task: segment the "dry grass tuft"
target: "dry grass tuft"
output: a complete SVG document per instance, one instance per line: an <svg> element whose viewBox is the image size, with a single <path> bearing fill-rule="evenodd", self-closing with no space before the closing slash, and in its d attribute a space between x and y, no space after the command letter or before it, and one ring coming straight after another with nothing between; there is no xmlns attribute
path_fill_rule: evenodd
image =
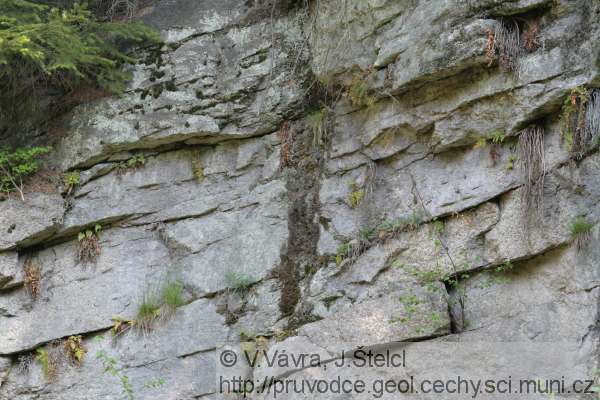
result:
<svg viewBox="0 0 600 400"><path fill-rule="evenodd" d="M585 134L590 143L594 145L598 145L598 140L600 137L600 89L593 89L590 94L587 106L585 118Z"/></svg>
<svg viewBox="0 0 600 400"><path fill-rule="evenodd" d="M496 25L494 35L494 42L499 55L499 63L501 68L505 71L509 71L517 75L519 71L519 58L523 53L523 49L521 42L519 27L516 21L512 20L507 21L502 21Z"/></svg>
<svg viewBox="0 0 600 400"><path fill-rule="evenodd" d="M538 36L539 32L539 20L535 19L526 21L523 33L523 46L528 52L532 52L536 50L539 46Z"/></svg>
<svg viewBox="0 0 600 400"><path fill-rule="evenodd" d="M25 276L24 284L28 291L32 300L35 301L37 300L40 294L41 290L41 272L40 267L36 264L30 259L27 259L25 262L23 267Z"/></svg>
<svg viewBox="0 0 600 400"><path fill-rule="evenodd" d="M279 169L282 170L292 164L293 142L293 138L289 122L284 122L281 126L277 134L277 136L281 143L280 158Z"/></svg>
<svg viewBox="0 0 600 400"><path fill-rule="evenodd" d="M544 134L544 129L539 125L534 124L527 127L520 132L518 147L521 166L525 180L525 186L523 194L526 212L528 215L533 209L534 213L541 211L543 204L543 190L545 174Z"/></svg>
<svg viewBox="0 0 600 400"><path fill-rule="evenodd" d="M94 228L83 231L78 234L78 250L77 257L79 262L94 262L101 253L101 247L99 243L99 235L101 227L98 223Z"/></svg>

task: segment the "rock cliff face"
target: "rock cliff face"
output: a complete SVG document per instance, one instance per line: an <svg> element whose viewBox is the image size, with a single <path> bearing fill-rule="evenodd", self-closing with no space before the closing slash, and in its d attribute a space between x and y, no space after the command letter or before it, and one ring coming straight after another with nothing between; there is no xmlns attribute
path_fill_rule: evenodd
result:
<svg viewBox="0 0 600 400"><path fill-rule="evenodd" d="M142 19L160 29L167 44L134 68L130 89L121 97L106 98L79 106L66 120L66 131L56 145L51 161L63 170L80 171L80 183L69 193L27 193L26 203L13 199L0 202L0 399L118 399L127 391L118 378L127 376L137 399L210 399L216 396L216 349L224 342L246 338L273 347L335 354L358 345L384 347L397 342L420 340L554 342L568 340L577 343L575 368L590 371L598 355L600 268L597 222L600 218L600 155L593 149L574 156L561 136L561 107L575 87L600 88L600 5L594 0L335 0L266 2L255 0L162 0L146 11ZM114 319L135 320L148 291L175 278L183 284L184 304L145 335L132 328L113 339ZM51 356L66 338L81 335L88 354L79 368L61 360L53 380L33 358L41 349ZM100 255L91 262L79 261L80 234L97 226ZM521 44L516 56L506 49L499 32L520 33ZM594 226L574 236L572 225L579 217ZM108 357L116 362L117 374L104 373ZM546 173L535 174L536 162Z"/></svg>

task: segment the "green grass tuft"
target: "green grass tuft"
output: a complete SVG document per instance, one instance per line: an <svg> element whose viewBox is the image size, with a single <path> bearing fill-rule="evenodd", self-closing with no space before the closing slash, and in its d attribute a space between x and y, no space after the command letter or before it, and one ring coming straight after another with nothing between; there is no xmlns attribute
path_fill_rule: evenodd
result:
<svg viewBox="0 0 600 400"><path fill-rule="evenodd" d="M571 234L575 237L584 234L588 234L591 230L593 228L593 224L589 222L583 217L577 217L571 222L570 229Z"/></svg>
<svg viewBox="0 0 600 400"><path fill-rule="evenodd" d="M169 282L165 284L162 290L161 297L162 303L168 308L172 310L185 305L184 292L184 288L181 282L177 281L173 282Z"/></svg>
<svg viewBox="0 0 600 400"><path fill-rule="evenodd" d="M249 275L243 273L233 272L235 271L230 271L225 274L225 280L228 287L233 290L240 293L244 293L257 281Z"/></svg>

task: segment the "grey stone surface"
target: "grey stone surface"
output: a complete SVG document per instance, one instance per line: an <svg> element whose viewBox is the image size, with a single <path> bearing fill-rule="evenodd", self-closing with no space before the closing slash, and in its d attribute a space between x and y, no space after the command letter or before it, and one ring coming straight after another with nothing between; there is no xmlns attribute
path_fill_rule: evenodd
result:
<svg viewBox="0 0 600 400"><path fill-rule="evenodd" d="M302 99L301 84L304 78L300 73L292 79L289 72L298 58L294 51L294 43L302 43L300 27L295 19L287 17L280 18L272 24L262 21L245 27L231 24L231 14L238 13L226 8L228 16L217 13L197 20L191 30L181 26L178 31L165 34L178 46L163 48L162 65L137 65L132 90L118 99L105 99L78 107L70 123L70 138L62 141L57 147L62 168L70 168L80 165L92 165L119 151L134 149L146 149L177 142L211 143L260 135L274 131L286 118L295 114ZM186 18L201 13L203 8L189 2L174 7L184 7L175 14L179 15L186 9L191 11ZM154 20L160 25L170 18L155 14ZM214 26L203 35L203 21ZM273 35L279 37L285 34L285 41L273 42ZM165 4L157 6L156 12L172 6ZM178 40L172 39L172 35L179 36ZM223 10L222 4L216 8Z"/></svg>
<svg viewBox="0 0 600 400"><path fill-rule="evenodd" d="M0 202L0 225L2 228L2 235L0 235L0 251L33 244L49 238L61 225L65 209L62 197L58 194L34 193L28 193L25 203L13 197Z"/></svg>
<svg viewBox="0 0 600 400"><path fill-rule="evenodd" d="M6 310L1 317L3 329L0 334L0 354L14 353L29 349L53 339L75 334L97 331L112 326L111 318L117 316L133 318L148 286L165 277L169 271L168 251L156 233L147 228L105 230L102 234L100 241L102 252L95 263L82 264L77 261L77 241L72 241L39 252L34 259L42 273L39 299L34 303L25 289L12 291L0 296L0 308Z"/></svg>
<svg viewBox="0 0 600 400"><path fill-rule="evenodd" d="M0 289L1 289L15 282L14 281L20 274L18 259L18 252L9 251L9 252L0 253Z"/></svg>

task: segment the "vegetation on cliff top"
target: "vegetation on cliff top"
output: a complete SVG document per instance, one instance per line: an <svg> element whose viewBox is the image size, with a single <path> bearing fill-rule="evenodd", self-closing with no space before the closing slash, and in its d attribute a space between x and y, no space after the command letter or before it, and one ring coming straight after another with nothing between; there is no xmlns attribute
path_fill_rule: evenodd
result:
<svg viewBox="0 0 600 400"><path fill-rule="evenodd" d="M116 21L100 22L86 6L77 3L62 9L24 0L3 0L0 4L0 87L3 93L2 100L9 105L17 99L24 100L24 95L35 94L37 89L46 88L67 92L85 86L104 89L114 92L123 89L129 75L122 67L125 63L134 63L137 59L126 53L126 49L133 44L138 46L159 43L160 39L157 33L149 27L138 23L128 23Z"/></svg>

